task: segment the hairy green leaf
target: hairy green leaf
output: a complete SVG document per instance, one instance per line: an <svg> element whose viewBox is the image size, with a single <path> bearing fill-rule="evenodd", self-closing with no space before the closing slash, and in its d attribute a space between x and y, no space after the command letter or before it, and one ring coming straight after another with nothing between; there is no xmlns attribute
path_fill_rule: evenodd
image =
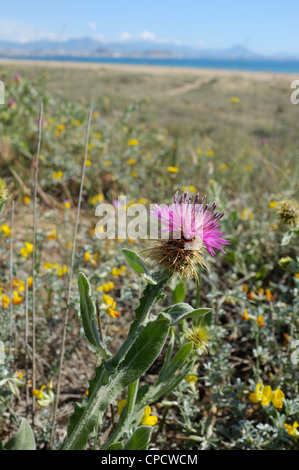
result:
<svg viewBox="0 0 299 470"><path fill-rule="evenodd" d="M122 249L122 251L125 256L128 263L133 270L138 273L143 274L149 274L149 272L147 268L143 262L140 256L135 252L131 250L127 249Z"/></svg>
<svg viewBox="0 0 299 470"><path fill-rule="evenodd" d="M201 308L195 309L188 304L186 303L178 303L164 310L171 318L171 324L172 326L176 325L185 319L188 318L200 316L204 316L212 310L209 308Z"/></svg>
<svg viewBox="0 0 299 470"><path fill-rule="evenodd" d="M5 450L36 450L34 435L32 430L28 422L25 418L21 418L21 423L20 427L18 431L4 446Z"/></svg>
<svg viewBox="0 0 299 470"><path fill-rule="evenodd" d="M150 440L153 429L153 427L151 426L141 426L137 428L133 434L126 443L124 447L124 450L147 450Z"/></svg>
<svg viewBox="0 0 299 470"><path fill-rule="evenodd" d="M80 297L80 309L82 320L83 327L86 337L91 344L99 349L105 358L111 357L111 354L106 346L101 339L96 323L95 319L96 315L96 307L94 302L91 296L91 288L89 282L87 278L83 273L79 273L78 281L78 285Z"/></svg>

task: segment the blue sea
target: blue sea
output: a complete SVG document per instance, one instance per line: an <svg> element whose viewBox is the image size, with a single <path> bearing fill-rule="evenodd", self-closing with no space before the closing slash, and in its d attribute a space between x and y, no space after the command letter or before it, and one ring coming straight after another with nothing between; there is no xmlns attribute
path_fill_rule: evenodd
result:
<svg viewBox="0 0 299 470"><path fill-rule="evenodd" d="M57 56L20 56L18 57L12 57L15 59L43 61L60 61L61 63L70 62L87 62L91 63L141 65L153 66L197 68L230 70L251 71L257 72L261 71L266 72L299 74L299 61L281 60L259 60L237 59L230 60L212 59L202 59L148 58L124 58L126 57L116 58L74 57L72 56L67 57ZM0 55L0 58L12 58L7 56Z"/></svg>

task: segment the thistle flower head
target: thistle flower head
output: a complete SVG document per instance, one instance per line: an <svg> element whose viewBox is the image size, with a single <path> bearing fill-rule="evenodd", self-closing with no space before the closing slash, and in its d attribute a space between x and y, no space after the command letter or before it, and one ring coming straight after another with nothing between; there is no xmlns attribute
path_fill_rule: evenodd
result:
<svg viewBox="0 0 299 470"><path fill-rule="evenodd" d="M215 254L215 249L219 249L224 252L222 245L230 244L224 237L227 236L220 231L220 220L223 216L223 212L215 212L216 208L216 204L205 204L206 196L200 200L198 193L193 200L185 191L178 201L178 192L176 192L173 203L168 206L166 205L160 206L156 204L150 214L161 221L162 228L160 233L167 233L169 237L167 240L161 240L151 252L151 256L159 263L169 270L186 276L193 275L197 276L197 263L205 268L206 264L202 256L206 248L213 257Z"/></svg>
<svg viewBox="0 0 299 470"><path fill-rule="evenodd" d="M192 329L189 329L185 332L187 340L193 343L194 347L199 350L203 353L205 354L208 352L209 342L209 334L207 329L203 326L198 326L196 327L192 326Z"/></svg>
<svg viewBox="0 0 299 470"><path fill-rule="evenodd" d="M299 206L296 202L289 200L285 200L278 204L278 215L280 222L291 227L294 227L299 224Z"/></svg>

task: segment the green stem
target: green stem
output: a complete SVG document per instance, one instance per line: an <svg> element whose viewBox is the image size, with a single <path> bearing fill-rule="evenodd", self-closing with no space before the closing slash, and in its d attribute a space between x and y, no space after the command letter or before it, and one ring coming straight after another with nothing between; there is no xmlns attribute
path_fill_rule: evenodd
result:
<svg viewBox="0 0 299 470"><path fill-rule="evenodd" d="M116 369L125 355L131 347L135 341L146 322L148 318L150 312L158 297L161 293L164 286L171 276L165 272L161 279L156 285L148 284L140 301L140 305L136 311L136 319L132 325L128 336L124 342L114 356L107 361L106 366L107 370L112 370Z"/></svg>
<svg viewBox="0 0 299 470"><path fill-rule="evenodd" d="M128 390L127 402L119 420L118 424L116 428L109 438L107 442L105 443L101 449L102 450L106 449L113 444L119 441L122 437L129 429L128 424L130 424L136 400L138 390L139 378L135 382L129 385Z"/></svg>

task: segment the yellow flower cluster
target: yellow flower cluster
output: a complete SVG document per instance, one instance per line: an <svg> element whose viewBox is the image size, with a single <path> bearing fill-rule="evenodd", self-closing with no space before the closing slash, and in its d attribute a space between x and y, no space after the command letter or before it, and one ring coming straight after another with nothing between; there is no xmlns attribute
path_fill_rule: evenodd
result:
<svg viewBox="0 0 299 470"><path fill-rule="evenodd" d="M42 385L42 387L38 390L39 389L34 389L32 390L32 394L37 400L37 402L40 407L44 407L49 405L53 403L54 401L54 397L52 380L51 380L48 385L47 392L45 392L46 386L47 385Z"/></svg>
<svg viewBox="0 0 299 470"><path fill-rule="evenodd" d="M11 236L11 228L6 224L2 224L0 228L1 233L8 238Z"/></svg>
<svg viewBox="0 0 299 470"><path fill-rule="evenodd" d="M24 205L30 205L31 201L31 198L29 196L25 195L22 197L22 201Z"/></svg>
<svg viewBox="0 0 299 470"><path fill-rule="evenodd" d="M10 299L8 295L7 294L3 294L2 296L2 289L1 287L0 298L2 303L2 307L5 309L7 308L10 303Z"/></svg>
<svg viewBox="0 0 299 470"><path fill-rule="evenodd" d="M131 158L127 160L126 163L128 165L134 165L136 162L137 161L133 158Z"/></svg>
<svg viewBox="0 0 299 470"><path fill-rule="evenodd" d="M299 438L299 429L298 431L299 425L297 421L296 421L292 424L294 425L290 425L286 423L284 425L288 434L293 437Z"/></svg>
<svg viewBox="0 0 299 470"><path fill-rule="evenodd" d="M120 268L113 267L112 270L112 276L119 276L125 272L127 268L125 266L121 266Z"/></svg>
<svg viewBox="0 0 299 470"><path fill-rule="evenodd" d="M51 230L47 236L47 239L50 240L54 239L58 239L58 235L56 230L55 228Z"/></svg>
<svg viewBox="0 0 299 470"><path fill-rule="evenodd" d="M55 263L45 262L43 266L45 270L56 270L57 275L60 277L61 277L68 272L68 268L67 265L62 265L62 266L57 263Z"/></svg>
<svg viewBox="0 0 299 470"><path fill-rule="evenodd" d="M127 141L127 145L130 146L137 146L139 143L140 142L136 139L131 139Z"/></svg>
<svg viewBox="0 0 299 470"><path fill-rule="evenodd" d="M89 201L91 205L94 205L103 201L104 197L105 196L101 193L98 194L90 199L90 201Z"/></svg>
<svg viewBox="0 0 299 470"><path fill-rule="evenodd" d="M103 297L103 303L105 304L105 308L104 309L110 316L114 318L119 316L120 314L119 312L115 310L116 304L116 303L113 298L106 294L104 294Z"/></svg>
<svg viewBox="0 0 299 470"><path fill-rule="evenodd" d="M109 281L111 282L106 282L103 284L97 287L98 292L99 291L102 291L106 294L110 292L110 291L114 289L115 285L114 285L113 281Z"/></svg>
<svg viewBox="0 0 299 470"><path fill-rule="evenodd" d="M283 400L285 396L283 392L279 389L277 389L273 392L270 384L264 387L262 382L259 382L256 386L256 392L249 393L249 400L254 403L260 403L264 406L268 406L271 401L275 408L282 408L283 404Z"/></svg>
<svg viewBox="0 0 299 470"><path fill-rule="evenodd" d="M20 255L24 258L28 258L28 255L33 253L33 244L26 241L24 246L20 248Z"/></svg>
<svg viewBox="0 0 299 470"><path fill-rule="evenodd" d="M52 178L57 180L61 180L63 176L63 172L60 170L57 172L53 172L52 174Z"/></svg>
<svg viewBox="0 0 299 470"><path fill-rule="evenodd" d="M168 166L167 169L170 173L177 173L179 172L179 168L177 167L172 166Z"/></svg>
<svg viewBox="0 0 299 470"><path fill-rule="evenodd" d="M94 266L96 266L96 264L98 257L98 253L95 253L92 257L91 253L87 252L85 252L83 256L83 258L85 263L89 262Z"/></svg>
<svg viewBox="0 0 299 470"><path fill-rule="evenodd" d="M247 320L255 320L257 322L258 326L263 327L265 326L264 321L264 317L261 315L260 315L257 317L255 317L249 314L247 309L245 307L242 317L242 319Z"/></svg>
<svg viewBox="0 0 299 470"><path fill-rule="evenodd" d="M151 415L151 408L148 404L144 409L144 413L140 423L142 425L153 426L157 423L158 419L158 417L154 415ZM123 410L126 405L127 401L128 400L124 399L119 401L117 406L119 415L121 414Z"/></svg>

